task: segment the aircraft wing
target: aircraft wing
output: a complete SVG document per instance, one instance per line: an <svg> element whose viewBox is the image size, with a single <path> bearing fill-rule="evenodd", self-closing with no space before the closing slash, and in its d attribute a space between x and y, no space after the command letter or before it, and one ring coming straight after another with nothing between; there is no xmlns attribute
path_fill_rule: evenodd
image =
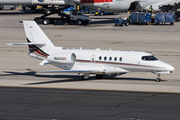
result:
<svg viewBox="0 0 180 120"><path fill-rule="evenodd" d="M35 71L30 69L26 69L29 71L39 73L97 73L102 72L104 71L96 70L64 70L50 71Z"/></svg>
<svg viewBox="0 0 180 120"><path fill-rule="evenodd" d="M125 73L130 72L126 70L121 68L107 67L109 68L103 69L92 69L88 70L84 69L76 70L62 70L48 71L34 71L30 69L26 69L31 72L42 73L93 73L91 74L95 73L94 74L98 73L105 74L120 73Z"/></svg>
<svg viewBox="0 0 180 120"><path fill-rule="evenodd" d="M180 4L180 0L170 0L168 1L163 2L159 5L161 6L174 5Z"/></svg>

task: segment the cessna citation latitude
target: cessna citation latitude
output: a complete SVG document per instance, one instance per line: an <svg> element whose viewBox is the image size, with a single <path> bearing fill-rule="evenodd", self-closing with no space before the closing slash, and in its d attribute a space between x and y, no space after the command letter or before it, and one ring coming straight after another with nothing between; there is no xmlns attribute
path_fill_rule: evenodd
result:
<svg viewBox="0 0 180 120"><path fill-rule="evenodd" d="M34 72L43 73L74 73L83 74L81 79L85 80L88 79L90 74L95 74L97 79L102 79L103 75L116 74L118 75L122 73L135 72L150 72L154 73L158 75L158 77L156 81L160 82L160 74L167 73L172 73L173 69L175 68L166 63L161 61L156 58L151 54L145 52L125 51L103 50L98 49L94 50L85 49L79 48L81 49L64 49L61 47L55 47L51 41L48 38L37 24L33 21L23 21L24 28L28 43L10 43L10 45L28 45L29 47L29 56L42 60L43 61L39 64L42 65L51 64L57 67L64 69L65 70L53 71L36 71Z"/></svg>
<svg viewBox="0 0 180 120"><path fill-rule="evenodd" d="M148 11L151 4L153 8L153 10L158 11L169 11L167 10L177 11L177 10L180 6L180 0L70 0L78 4L82 4L81 5L96 9L100 8L101 11L117 12L132 11L138 11L143 9Z"/></svg>

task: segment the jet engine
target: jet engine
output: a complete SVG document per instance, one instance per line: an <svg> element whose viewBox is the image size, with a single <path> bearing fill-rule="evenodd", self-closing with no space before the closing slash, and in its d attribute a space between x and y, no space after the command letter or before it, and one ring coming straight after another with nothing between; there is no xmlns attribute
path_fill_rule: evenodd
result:
<svg viewBox="0 0 180 120"><path fill-rule="evenodd" d="M47 60L51 62L62 63L71 64L75 62L76 60L76 55L73 53L59 53L61 54L57 54L48 56Z"/></svg>
<svg viewBox="0 0 180 120"><path fill-rule="evenodd" d="M47 60L52 64L58 67L68 70L72 68L73 67L76 60L76 55L73 53L58 53L60 54L56 54L48 56Z"/></svg>

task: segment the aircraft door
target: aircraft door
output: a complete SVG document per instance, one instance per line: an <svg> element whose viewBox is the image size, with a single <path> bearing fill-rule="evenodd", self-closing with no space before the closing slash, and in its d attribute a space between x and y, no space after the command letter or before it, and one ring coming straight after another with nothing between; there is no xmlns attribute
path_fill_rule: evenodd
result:
<svg viewBox="0 0 180 120"><path fill-rule="evenodd" d="M109 0L104 0L104 4L102 5L109 5Z"/></svg>

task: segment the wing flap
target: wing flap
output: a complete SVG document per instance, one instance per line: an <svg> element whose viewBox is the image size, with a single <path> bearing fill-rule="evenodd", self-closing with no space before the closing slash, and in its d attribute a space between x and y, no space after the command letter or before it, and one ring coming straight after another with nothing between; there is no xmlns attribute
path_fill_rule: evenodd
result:
<svg viewBox="0 0 180 120"><path fill-rule="evenodd" d="M170 5L180 4L180 0L172 0L170 1L164 2L159 6L164 6L168 5L172 6Z"/></svg>

